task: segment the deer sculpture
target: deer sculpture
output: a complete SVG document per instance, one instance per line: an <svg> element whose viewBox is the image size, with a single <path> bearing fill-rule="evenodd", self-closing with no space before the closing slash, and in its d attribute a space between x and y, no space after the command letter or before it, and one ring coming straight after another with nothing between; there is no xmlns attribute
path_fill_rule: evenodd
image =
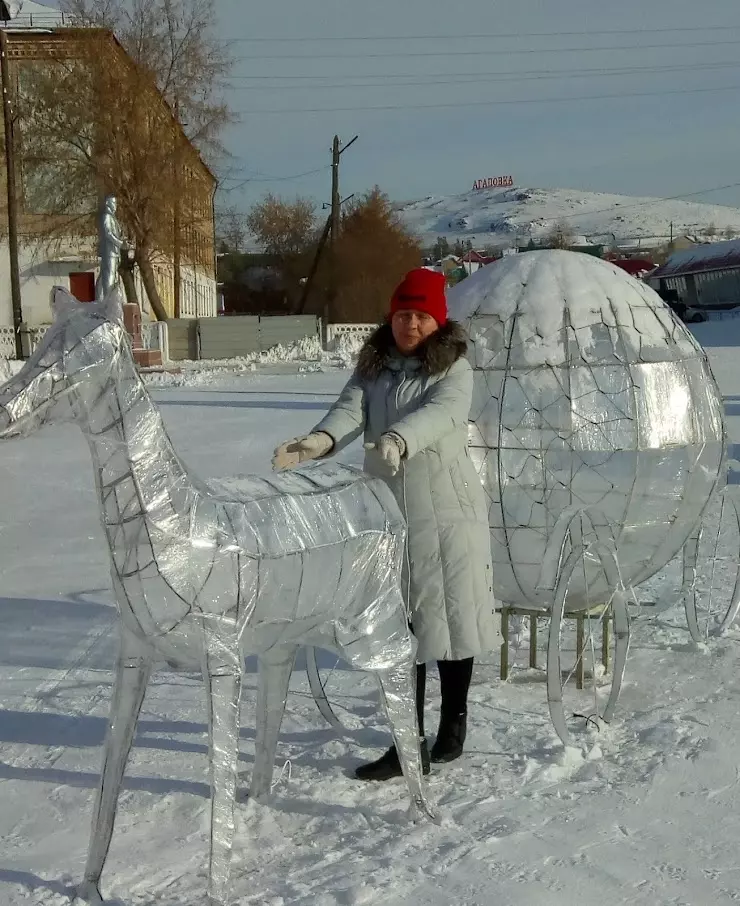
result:
<svg viewBox="0 0 740 906"><path fill-rule="evenodd" d="M89 444L119 618L120 642L100 786L97 796L84 880L76 892L79 901L102 905L99 883L112 837L117 802L144 695L155 661L162 659L186 669L202 669L207 694L211 796L208 904L224 906L230 893L229 870L234 831L241 681L245 653L257 653L259 661L256 743L250 797L261 800L270 792L277 741L296 651L301 644L333 649L353 666L376 674L415 813L433 817L423 791L412 678L416 646L408 628L401 587L402 552L405 530L400 512L386 484L342 465L322 464L301 472L264 479L252 476L203 483L191 475L172 447L160 415L135 368L117 291L100 303L83 305L58 286L52 292L53 323L25 367L0 388L0 439L27 436L48 423L75 419Z"/></svg>

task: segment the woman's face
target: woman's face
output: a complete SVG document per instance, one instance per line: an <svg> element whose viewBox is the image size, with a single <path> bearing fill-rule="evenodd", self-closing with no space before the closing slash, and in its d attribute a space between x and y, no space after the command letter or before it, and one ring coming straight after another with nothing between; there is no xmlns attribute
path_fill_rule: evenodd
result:
<svg viewBox="0 0 740 906"><path fill-rule="evenodd" d="M437 321L431 316L423 312L411 310L404 310L396 313L392 316L391 324L393 336L397 349L404 355L410 355L425 340L438 329Z"/></svg>

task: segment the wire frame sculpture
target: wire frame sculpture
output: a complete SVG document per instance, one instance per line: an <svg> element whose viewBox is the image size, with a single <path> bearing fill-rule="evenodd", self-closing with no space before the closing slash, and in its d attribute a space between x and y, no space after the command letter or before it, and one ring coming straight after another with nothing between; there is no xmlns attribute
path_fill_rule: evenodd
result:
<svg viewBox="0 0 740 906"><path fill-rule="evenodd" d="M550 250L514 255L478 271L449 292L450 315L465 324L472 340L470 357L476 373L470 429L470 451L488 495L496 598L508 606L551 612L556 605L571 613L588 610L597 602L612 601L615 592L638 584L656 573L680 551L697 527L726 467L722 398L702 348L653 290L607 262L581 253ZM582 569L572 569L555 530L566 514L581 511L609 529L613 540L612 553L583 557ZM569 572L566 593L559 581L543 581L543 563L552 563L555 556L559 573ZM630 633L625 632L617 661L623 663ZM560 695L550 676L549 700ZM577 541L573 547L583 556L588 548Z"/></svg>
<svg viewBox="0 0 740 906"><path fill-rule="evenodd" d="M700 524L694 528L684 548L683 559L682 594L689 633L696 643L701 644L725 634L733 624L740 610L740 472L729 470L727 483L713 499Z"/></svg>
<svg viewBox="0 0 740 906"><path fill-rule="evenodd" d="M90 448L119 615L121 638L102 773L83 884L78 895L91 904L102 903L99 882L111 841L118 797L139 713L155 659L202 671L207 692L211 787L211 829L208 903L223 906L228 899L237 771L240 691L245 652L260 657L255 763L249 795L258 799L269 795L277 741L296 651L301 644L334 650L353 666L375 674L399 753L414 812L432 816L423 791L413 683L416 644L408 629L401 579L405 525L386 483L335 463L271 478L245 477L206 483L191 475L171 445L160 415L136 371L117 293L100 304L81 304L59 287L52 293L54 323L25 367L0 389L0 438L25 437L52 421L73 420L82 428Z"/></svg>

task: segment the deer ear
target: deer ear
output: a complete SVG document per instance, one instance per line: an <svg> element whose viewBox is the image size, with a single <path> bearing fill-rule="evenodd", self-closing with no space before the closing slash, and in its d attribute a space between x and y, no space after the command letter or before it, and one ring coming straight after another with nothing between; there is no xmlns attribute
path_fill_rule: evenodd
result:
<svg viewBox="0 0 740 906"><path fill-rule="evenodd" d="M101 306L103 313L107 319L114 323L123 325L123 300L119 288L115 286L108 294L103 301Z"/></svg>
<svg viewBox="0 0 740 906"><path fill-rule="evenodd" d="M70 313L78 309L81 303L67 290L63 287L59 286L54 286L51 291L50 296L50 304L52 315L55 322L65 315Z"/></svg>

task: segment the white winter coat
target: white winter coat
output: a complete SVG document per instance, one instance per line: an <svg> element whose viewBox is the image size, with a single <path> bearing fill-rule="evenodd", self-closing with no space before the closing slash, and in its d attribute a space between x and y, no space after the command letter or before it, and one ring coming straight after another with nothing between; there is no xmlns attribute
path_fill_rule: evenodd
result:
<svg viewBox="0 0 740 906"><path fill-rule="evenodd" d="M329 412L314 430L326 432L335 441L331 456L363 434L367 442L377 442L381 434L392 431L404 440L407 452L398 476L387 478L374 452L367 454L365 470L385 478L397 498L408 523L407 582L412 628L419 642L418 661L464 659L493 649L500 643L499 620L494 611L490 541L485 493L469 456L467 434L473 384L472 368L465 357L467 345L462 327L450 321L426 341L414 357L402 357L395 349L389 324L381 326L364 346L354 374Z"/></svg>

